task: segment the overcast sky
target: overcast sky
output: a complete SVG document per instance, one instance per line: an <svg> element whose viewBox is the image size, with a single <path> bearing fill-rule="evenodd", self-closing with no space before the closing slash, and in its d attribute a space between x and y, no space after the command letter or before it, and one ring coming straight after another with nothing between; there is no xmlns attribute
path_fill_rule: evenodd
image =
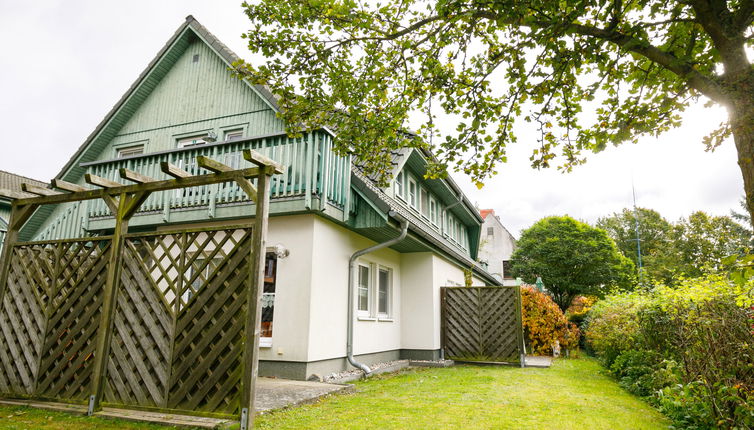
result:
<svg viewBox="0 0 754 430"><path fill-rule="evenodd" d="M240 35L250 27L238 0L220 1L175 0L110 2L98 0L45 0L41 2L23 2L0 0L0 38L5 53L0 59L0 124L4 133L0 155L0 169L46 181L52 179L187 16L191 14L240 56L248 58L246 46ZM553 169L537 171L530 168L528 159L535 136L520 135L518 144L510 149L509 162L500 169L500 174L479 191L461 174L452 175L473 201L483 208L493 208L514 236L543 216L567 214L589 222L631 205L631 186L633 180L639 205L655 209L672 221L700 209L713 214L728 214L731 209L737 209L743 186L732 140L711 154L705 151L700 139L725 118L724 111L697 106L687 112L683 126L656 139L646 138L637 145L623 145L589 157L588 163L565 175Z"/></svg>

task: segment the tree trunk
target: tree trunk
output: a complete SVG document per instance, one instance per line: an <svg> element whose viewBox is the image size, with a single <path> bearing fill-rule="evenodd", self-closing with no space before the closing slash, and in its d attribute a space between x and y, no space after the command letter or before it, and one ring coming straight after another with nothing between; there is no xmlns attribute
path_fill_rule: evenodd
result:
<svg viewBox="0 0 754 430"><path fill-rule="evenodd" d="M754 85L744 85L737 91L741 94L729 107L730 122L738 157L738 162L743 178L747 208L754 224L754 94L751 90Z"/></svg>

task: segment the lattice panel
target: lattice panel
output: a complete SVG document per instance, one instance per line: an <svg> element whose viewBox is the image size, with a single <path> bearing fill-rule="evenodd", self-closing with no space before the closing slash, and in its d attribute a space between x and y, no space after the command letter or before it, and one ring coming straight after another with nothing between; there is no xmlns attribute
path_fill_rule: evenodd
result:
<svg viewBox="0 0 754 430"><path fill-rule="evenodd" d="M113 403L164 407L166 403L166 393L169 375L170 352L173 335L173 313L170 305L165 298L165 291L160 284L173 269L155 270L155 262L150 258L144 258L144 243L157 244L163 236L150 241L129 238L125 241L122 262L121 280L114 319L113 336L107 370L107 384L105 390L105 400ZM169 239L170 243L177 243L171 235ZM156 255L153 252L146 255Z"/></svg>
<svg viewBox="0 0 754 430"><path fill-rule="evenodd" d="M251 244L251 230L237 230L232 231L219 231L215 234L201 233L192 236L189 251L195 253L187 261L186 267L195 267L193 273L188 276L186 290L193 292L177 315L176 335L173 356L168 408L238 413L240 401L240 381L242 370L243 331L245 327L246 302L245 298L249 271ZM196 263L201 254L204 264ZM202 277L199 272L206 273Z"/></svg>
<svg viewBox="0 0 754 430"><path fill-rule="evenodd" d="M54 279L59 280L51 293L52 304L47 311L48 319L41 356L36 394L43 397L62 399L86 399L89 394L91 373L102 304L103 290L106 280L110 247L110 241L84 242L62 242L57 245L59 261Z"/></svg>
<svg viewBox="0 0 754 430"><path fill-rule="evenodd" d="M137 259L139 267L137 271L133 263L124 262L124 269L132 266L131 274L133 278L138 274L157 288L169 308L177 307L177 298L181 289L182 274L185 269L183 260L185 255L186 241L185 234L180 233L176 234L148 235L126 238L124 246L124 259L130 257L132 261Z"/></svg>
<svg viewBox="0 0 754 430"><path fill-rule="evenodd" d="M7 286L0 311L0 390L5 393L14 394L32 394L36 383L40 349L43 339L45 323L45 309L55 270L55 249L45 245L13 247L10 269Z"/></svg>
<svg viewBox="0 0 754 430"><path fill-rule="evenodd" d="M469 287L467 288L443 288L443 337L446 357L459 360L505 362L516 362L520 360L520 348L517 331L520 330L517 314L518 310L516 289L504 287Z"/></svg>
<svg viewBox="0 0 754 430"><path fill-rule="evenodd" d="M482 288L480 292L480 306L482 319L481 334L483 349L483 356L494 357L496 361L519 361L518 337L516 331L518 327L516 312L517 312L517 297L516 290L512 288Z"/></svg>

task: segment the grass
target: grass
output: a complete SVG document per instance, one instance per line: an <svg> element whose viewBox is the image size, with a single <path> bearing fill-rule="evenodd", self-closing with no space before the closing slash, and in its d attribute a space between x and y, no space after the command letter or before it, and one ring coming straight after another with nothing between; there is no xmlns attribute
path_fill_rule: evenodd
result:
<svg viewBox="0 0 754 430"><path fill-rule="evenodd" d="M489 366L459 366L442 369L411 369L396 375L379 376L357 383L357 393L330 397L313 404L275 412L257 417L255 429L417 429L432 428L455 429L623 429L667 429L670 422L647 404L621 389L593 359L557 360L551 369L521 368ZM85 417L21 407L0 407L0 429L167 429L160 426Z"/></svg>
<svg viewBox="0 0 754 430"><path fill-rule="evenodd" d="M256 419L255 429L330 429L334 428L371 429L417 429L432 428L455 429L633 429L667 429L670 422L645 402L621 389L593 359L557 360L551 369L544 369L483 366L458 366L453 368L409 370L397 376L377 377L357 384L357 394L336 396L311 405L275 412Z"/></svg>

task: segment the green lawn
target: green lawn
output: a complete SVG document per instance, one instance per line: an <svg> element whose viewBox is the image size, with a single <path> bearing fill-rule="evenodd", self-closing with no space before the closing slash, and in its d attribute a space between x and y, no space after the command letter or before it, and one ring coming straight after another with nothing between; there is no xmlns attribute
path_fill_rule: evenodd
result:
<svg viewBox="0 0 754 430"><path fill-rule="evenodd" d="M622 390L594 360L588 359L557 360L551 369L542 369L487 366L459 366L443 369L412 369L397 375L377 376L357 384L357 393L331 396L317 403L267 414L257 418L255 428L264 429L420 429L428 428L459 429L666 429L670 422L646 403ZM167 427L143 425L126 422L73 416L61 413L14 407L0 407L0 429L163 429Z"/></svg>
<svg viewBox="0 0 754 430"><path fill-rule="evenodd" d="M658 412L642 401L621 389L594 360L588 359L557 360L551 369L545 369L480 366L460 366L444 369L410 370L396 376L375 377L367 381L358 383L356 394L331 397L315 404L277 412L257 418L255 428L268 429L422 429L427 428L460 429L666 429L670 423Z"/></svg>

